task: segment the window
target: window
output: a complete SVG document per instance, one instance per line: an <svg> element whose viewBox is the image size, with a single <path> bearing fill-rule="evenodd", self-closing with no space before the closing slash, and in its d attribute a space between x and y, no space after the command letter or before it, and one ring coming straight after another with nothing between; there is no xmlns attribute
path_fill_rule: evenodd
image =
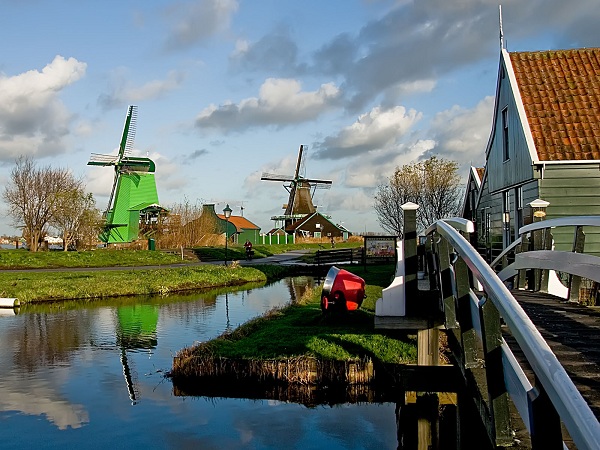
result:
<svg viewBox="0 0 600 450"><path fill-rule="evenodd" d="M317 232L315 230L314 234L314 237L317 238L321 238L321 232Z"/></svg>
<svg viewBox="0 0 600 450"><path fill-rule="evenodd" d="M508 160L510 156L509 151L509 137L508 112L508 108L502 109L502 121L503 139L502 143L503 145L503 149L504 161Z"/></svg>

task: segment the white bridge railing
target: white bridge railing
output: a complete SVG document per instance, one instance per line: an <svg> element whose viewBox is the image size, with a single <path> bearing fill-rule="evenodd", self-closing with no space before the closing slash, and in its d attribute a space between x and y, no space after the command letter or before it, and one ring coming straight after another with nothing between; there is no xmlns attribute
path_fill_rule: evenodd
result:
<svg viewBox="0 0 600 450"><path fill-rule="evenodd" d="M561 270L566 268L549 255L542 257L535 251L517 253L514 264L505 266L500 278L471 245L466 237L472 230L472 223L463 219L449 219L436 222L426 232L426 257L431 287L440 291L440 308L443 312L449 337L459 349L455 354L470 393L480 392L481 397L475 399L492 441L497 445L509 445L512 440L509 418L508 397L512 400L530 433L533 448L563 448L560 426L561 420L579 449L598 449L600 444L600 424L568 375L544 339L503 282L508 277L517 275L526 268L539 268ZM502 336L501 330L502 322L508 327L535 374L535 384L531 384ZM598 274L600 270L600 258L590 259L580 253L565 261L573 274L595 279L585 265L592 264ZM540 229L565 224L573 225L569 219L555 219L521 228L522 234L533 232L535 241L549 237L535 235ZM579 222L576 226L600 224L600 218L574 218ZM514 244L513 250L523 243ZM558 259L565 258L561 251ZM504 253L496 263L506 257Z"/></svg>
<svg viewBox="0 0 600 450"><path fill-rule="evenodd" d="M584 253L586 236L583 227L600 227L600 216L575 216L570 217L551 219L532 223L519 229L520 237L508 247L490 264L492 268L502 267L498 274L501 280L515 279L515 287L537 291L548 292L572 301L577 301L579 297L579 289L582 278L600 283L600 257ZM553 249L553 230L569 227L573 229L573 243L571 251L557 251ZM568 275L565 280L566 286L562 286L556 277L556 272L560 272Z"/></svg>

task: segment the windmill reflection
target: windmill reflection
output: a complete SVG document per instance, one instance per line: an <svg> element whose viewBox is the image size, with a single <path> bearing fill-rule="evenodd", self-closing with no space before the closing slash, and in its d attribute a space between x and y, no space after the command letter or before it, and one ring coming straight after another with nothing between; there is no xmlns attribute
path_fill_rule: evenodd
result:
<svg viewBox="0 0 600 450"><path fill-rule="evenodd" d="M159 312L158 306L153 305L138 304L138 305L124 306L117 308L117 345L120 349L120 358L129 395L132 404L136 404L139 397L139 392L136 387L137 381L137 375L135 368L131 368L127 355L127 351L144 350L151 350L156 348L157 344L157 327Z"/></svg>

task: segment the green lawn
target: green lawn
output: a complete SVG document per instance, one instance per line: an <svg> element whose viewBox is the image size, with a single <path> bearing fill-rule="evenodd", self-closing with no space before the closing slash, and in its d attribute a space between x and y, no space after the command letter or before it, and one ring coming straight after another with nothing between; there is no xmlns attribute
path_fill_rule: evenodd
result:
<svg viewBox="0 0 600 450"><path fill-rule="evenodd" d="M374 328L374 314L375 302L381 295L382 288L388 286L394 271L394 265L369 266L366 271L353 265L347 269L364 278L367 283L366 291L368 296L360 310L339 314L323 315L320 308L321 286L315 288L296 303L280 310L274 310L241 326L237 329L218 338L182 351L189 357L189 364L193 364L193 355L208 354L220 357L264 360L271 359L284 359L302 356L309 356L331 360L344 360L369 357L377 361L388 363L402 363L413 362L416 358L415 341L377 332Z"/></svg>
<svg viewBox="0 0 600 450"><path fill-rule="evenodd" d="M99 249L90 251L66 252L59 251L39 252L30 252L24 249L16 250L0 250L0 269L56 268L93 267L162 265L166 264L181 263L181 257L178 255L165 253L160 251Z"/></svg>

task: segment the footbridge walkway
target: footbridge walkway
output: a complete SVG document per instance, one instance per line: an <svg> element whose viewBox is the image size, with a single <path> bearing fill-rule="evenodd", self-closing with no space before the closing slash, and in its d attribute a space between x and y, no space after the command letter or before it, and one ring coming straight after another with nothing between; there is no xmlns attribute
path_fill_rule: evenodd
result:
<svg viewBox="0 0 600 450"><path fill-rule="evenodd" d="M438 221L425 231L424 251L417 252L416 204L404 204L404 238L398 245L399 260L395 279L377 303L375 324L377 328L415 329L418 333L418 364L439 365L439 333L445 333L453 362L460 371L462 380L484 426L492 448L515 445L515 429L521 428L527 438L527 447L538 449L600 449L600 311L596 308L582 305L578 298L583 279L595 287L600 281L600 257L585 253L585 230L600 226L600 217L575 217L535 222L520 229L520 238L489 265L470 243L474 223L460 218ZM552 250L552 234L556 227L571 228L574 234L572 253ZM420 281L424 271L418 272L420 258L424 258L425 280Z"/></svg>

